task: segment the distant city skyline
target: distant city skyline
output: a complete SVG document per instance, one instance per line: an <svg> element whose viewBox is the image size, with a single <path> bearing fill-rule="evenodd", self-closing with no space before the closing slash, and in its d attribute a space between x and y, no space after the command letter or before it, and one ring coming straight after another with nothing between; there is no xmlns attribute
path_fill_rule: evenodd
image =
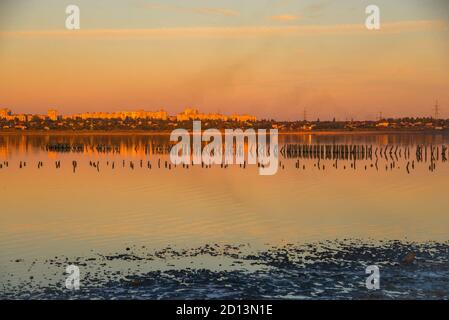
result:
<svg viewBox="0 0 449 320"><path fill-rule="evenodd" d="M18 113L8 108L0 108L0 119L26 121L31 121L36 117L41 120L49 119L53 121L71 119L121 119L123 120L127 118L134 119L146 119L169 120L183 121L194 120L217 120L226 121L230 120L243 122L246 121L255 121L258 119L252 115L244 114L238 114L234 113L230 115L219 113L201 113L198 108L188 107L181 112L176 114L170 114L162 108L158 110L146 110L142 109L134 110L106 112L100 111L75 113L71 114L60 114L55 108L48 109L46 113Z"/></svg>
<svg viewBox="0 0 449 320"><path fill-rule="evenodd" d="M372 3L364 0L329 1L249 0L182 1L178 0L154 1L146 0L74 1L81 9L81 30L71 31L64 29L66 1L30 0L25 7L18 1L5 0L0 3L0 108L10 108L19 113L38 113L54 107L62 114L73 114L85 112L117 112L121 110L154 110L162 108L170 114L181 113L186 106L196 106L205 113L248 114L260 119L293 120L302 119L306 108L309 120L353 119L376 120L381 112L386 117L425 117L434 115L435 99L439 101L438 115L443 118L449 118L449 2L442 0L420 1L416 0L376 1L381 11L381 31L370 31L364 28L365 7Z"/></svg>
<svg viewBox="0 0 449 320"><path fill-rule="evenodd" d="M61 113L55 108L50 108L46 110L37 111L36 113L22 112L2 106L0 106L0 118L4 118L8 114L18 116L21 118L31 117L35 115L43 117L48 117L50 113L66 118L91 118L95 117L102 118L137 118L137 115L147 114L146 118L150 118L166 120L170 117L181 117L186 114L187 119L189 114L200 114L201 118L205 118L213 119L239 117L243 119L251 119L283 121L300 121L304 120L311 121L321 120L326 121L332 120L345 121L372 121L391 118L393 119L408 118L422 118L449 119L445 114L444 110L437 99L434 104L426 110L429 112L419 115L402 115L393 116L386 114L379 110L376 115L371 118L343 117L341 118L331 115L321 118L309 114L307 108L303 109L302 114L298 114L297 118L287 119L281 119L274 117L258 117L245 113L237 113L227 114L220 111L207 113L196 107L184 107L182 111L175 113L168 112L165 108L128 108L115 111L99 110L93 110L82 112L77 112L73 113L67 112ZM54 115L49 118L54 118Z"/></svg>

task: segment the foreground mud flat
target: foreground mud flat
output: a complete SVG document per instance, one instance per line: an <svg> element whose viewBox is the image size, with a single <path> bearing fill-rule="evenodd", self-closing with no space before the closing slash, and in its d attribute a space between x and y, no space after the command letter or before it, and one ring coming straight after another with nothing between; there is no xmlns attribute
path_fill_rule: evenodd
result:
<svg viewBox="0 0 449 320"><path fill-rule="evenodd" d="M227 245L211 244L189 249L166 248L161 250L150 250L143 246L125 248L121 251L109 254L93 253L86 257L57 257L53 259L28 261L19 259L10 262L17 265L17 270L26 269L29 273L17 273L2 274L1 298L6 299L290 299L449 299L449 243L409 243L396 241L370 242L355 240L345 240L303 244L289 244L271 247L261 250L254 250L248 245ZM61 276L60 271L70 264L77 265L81 269L80 290L68 290L65 286L66 275ZM365 283L368 276L365 271L369 265L378 265L380 272L380 290L368 290Z"/></svg>

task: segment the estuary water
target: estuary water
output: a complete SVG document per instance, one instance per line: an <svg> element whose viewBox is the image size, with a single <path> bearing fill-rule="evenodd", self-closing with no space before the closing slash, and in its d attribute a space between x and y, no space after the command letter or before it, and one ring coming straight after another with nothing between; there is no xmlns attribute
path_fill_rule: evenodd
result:
<svg viewBox="0 0 449 320"><path fill-rule="evenodd" d="M257 165L174 166L170 162L168 152L171 146L168 135L139 133L55 134L5 134L0 136L0 296L4 298L134 298L153 299L176 298L286 298L294 299L399 298L449 298L449 199L448 195L449 179L449 135L417 133L345 133L279 134L279 170L274 176L260 176ZM365 286L365 267L377 264L382 269L380 290L368 290ZM71 263L81 268L80 290L69 291L65 286L66 268Z"/></svg>

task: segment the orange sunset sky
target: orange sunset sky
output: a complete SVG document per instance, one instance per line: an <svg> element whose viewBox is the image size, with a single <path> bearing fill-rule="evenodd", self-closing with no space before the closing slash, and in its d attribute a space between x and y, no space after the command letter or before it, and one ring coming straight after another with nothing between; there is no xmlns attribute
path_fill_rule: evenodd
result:
<svg viewBox="0 0 449 320"><path fill-rule="evenodd" d="M104 0L93 1L21 0L1 0L0 5L0 107L7 107L18 113L45 113L48 108L56 108L61 113L146 109L151 110L163 108L173 115L188 106L195 106L204 112L247 113L263 118L286 120L302 119L304 107L311 119L375 119L380 111L386 116L431 116L435 99L440 100L441 116L449 118L449 0L419 0L376 1L346 0L341 1L313 0L190 0L186 1ZM365 28L365 7L374 3L381 8L381 31L370 31ZM65 9L68 4L77 4L81 12L81 30L65 30Z"/></svg>

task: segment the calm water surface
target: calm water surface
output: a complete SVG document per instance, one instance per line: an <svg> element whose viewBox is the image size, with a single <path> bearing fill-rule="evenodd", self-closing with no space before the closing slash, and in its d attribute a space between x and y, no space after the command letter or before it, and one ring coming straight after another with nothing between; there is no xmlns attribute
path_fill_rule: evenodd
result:
<svg viewBox="0 0 449 320"><path fill-rule="evenodd" d="M261 291L262 286L218 293L216 297L365 297L359 291L364 281L364 265L376 263L393 264L409 251L421 252L417 259L440 261L447 266L448 255L445 244L449 237L449 167L448 156L449 136L433 134L309 134L280 136L281 166L275 176L259 176L257 166L239 166L203 168L199 166L165 168L170 137L162 135L127 134L102 135L0 135L0 267L0 281L3 285L2 296L27 298L40 297L62 297L65 265L69 262L85 265L84 279L91 285L86 297L160 298L169 297L204 297L221 273L234 287L243 282L248 272L258 280L258 273L278 283ZM297 257L306 253L310 244L324 252L348 252L349 256L339 257L344 274L328 269L317 260L314 265L321 276L312 281L288 285L282 282L294 273L303 274L308 271L298 264L290 266L287 273L273 272L273 261L279 261L279 249ZM445 297L447 270L439 266L432 279L421 279L422 283L435 283L419 293L403 290L412 297ZM360 148L357 157L313 152L314 148L337 146ZM178 288L166 279L192 279L192 288L207 288L173 294ZM161 291L148 291L143 279L131 279L140 273L159 279ZM343 277L322 290L312 284L325 280L328 273ZM395 286L379 297L401 297L402 291ZM116 289L123 280L136 284L119 293ZM355 269L360 278L353 288L346 281L354 277ZM192 276L187 270L201 269L203 273ZM158 272L165 272L179 272L165 278ZM366 260L367 244L373 252ZM424 273L431 268L421 266ZM100 289L91 289L100 282ZM78 164L74 171L73 160Z"/></svg>

